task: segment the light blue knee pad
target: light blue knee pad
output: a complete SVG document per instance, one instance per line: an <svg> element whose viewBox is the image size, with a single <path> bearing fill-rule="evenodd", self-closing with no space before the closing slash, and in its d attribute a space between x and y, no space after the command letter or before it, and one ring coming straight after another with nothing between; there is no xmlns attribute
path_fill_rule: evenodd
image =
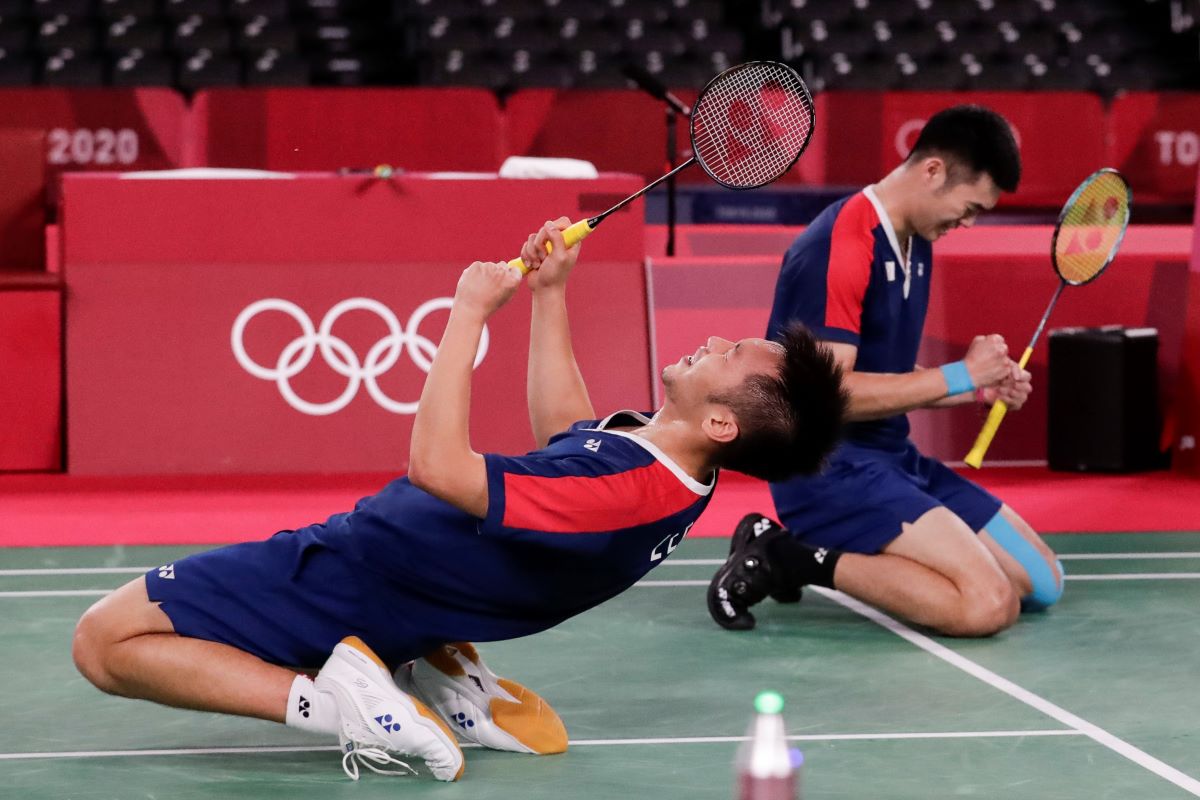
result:
<svg viewBox="0 0 1200 800"><path fill-rule="evenodd" d="M985 526L986 531L1003 549L1017 561L1029 576L1032 586L1032 592L1021 599L1021 611L1040 611L1050 607L1058 601L1064 589L1056 580L1054 572L1033 545L1024 538L999 511ZM1060 575L1065 575L1061 562L1056 561Z"/></svg>

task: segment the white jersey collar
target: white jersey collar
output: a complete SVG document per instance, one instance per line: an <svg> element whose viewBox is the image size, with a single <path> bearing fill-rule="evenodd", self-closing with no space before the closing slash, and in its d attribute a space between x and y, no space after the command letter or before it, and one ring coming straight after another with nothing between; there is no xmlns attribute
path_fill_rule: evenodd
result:
<svg viewBox="0 0 1200 800"><path fill-rule="evenodd" d="M911 283L911 265L912 241L910 236L906 252L901 250L896 233L886 210L874 191L873 186L868 186L863 189L863 193L871 203L876 211L889 243L903 272L904 278L903 290L904 296L908 296Z"/></svg>
<svg viewBox="0 0 1200 800"><path fill-rule="evenodd" d="M716 471L706 485L693 478L655 444L644 438L625 431L607 430L607 426L615 422L619 424L625 421L621 418L630 419L641 425L649 424L652 420L639 412L624 410L613 413L598 422L597 427L584 430L601 432L630 440L654 456L656 460L669 470L689 489L699 496L708 496L716 484Z"/></svg>

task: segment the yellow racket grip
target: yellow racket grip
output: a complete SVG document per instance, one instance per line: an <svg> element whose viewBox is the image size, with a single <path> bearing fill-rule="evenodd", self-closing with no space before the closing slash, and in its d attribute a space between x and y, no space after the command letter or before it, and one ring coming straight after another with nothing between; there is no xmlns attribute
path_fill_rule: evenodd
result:
<svg viewBox="0 0 1200 800"><path fill-rule="evenodd" d="M993 406L973 446L963 461L968 465L975 468L979 468L988 449L1001 423L1007 412L1007 405L1002 401L997 401ZM1025 368L1033 352L1033 347L1029 346L1024 351L1018 365L1021 369Z"/></svg>
<svg viewBox="0 0 1200 800"><path fill-rule="evenodd" d="M572 247L592 232L595 228L590 225L586 218L571 225L563 231L563 238L568 248ZM530 271L522 259L518 257L509 261L508 266L518 270L523 276ZM547 252L552 252L552 244L547 241L546 246Z"/></svg>
<svg viewBox="0 0 1200 800"><path fill-rule="evenodd" d="M965 463L974 468L979 468L988 449L1008 409L1007 405L1002 401L997 401L992 408L970 451L964 459Z"/></svg>

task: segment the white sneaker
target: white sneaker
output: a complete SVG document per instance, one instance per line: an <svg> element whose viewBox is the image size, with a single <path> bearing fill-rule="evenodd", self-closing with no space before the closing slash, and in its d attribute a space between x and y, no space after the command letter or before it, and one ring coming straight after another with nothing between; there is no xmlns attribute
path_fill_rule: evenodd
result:
<svg viewBox="0 0 1200 800"><path fill-rule="evenodd" d="M563 753L568 747L567 732L560 718L550 705L532 691L510 680L499 678L486 667L473 646L467 642L444 646L430 655L397 669L393 677L400 688L423 701L444 720L462 739L492 749L535 754Z"/></svg>
<svg viewBox="0 0 1200 800"><path fill-rule="evenodd" d="M352 779L358 780L360 763L375 772L394 775L416 773L413 769L392 754L415 756L422 759L437 780L452 781L462 777L465 765L463 754L450 729L419 700L405 694L398 689L382 661L358 637L348 637L338 644L314 681L317 689L330 692L336 700L341 719L339 738L343 751L343 768ZM379 769L376 765L400 765L404 770Z"/></svg>

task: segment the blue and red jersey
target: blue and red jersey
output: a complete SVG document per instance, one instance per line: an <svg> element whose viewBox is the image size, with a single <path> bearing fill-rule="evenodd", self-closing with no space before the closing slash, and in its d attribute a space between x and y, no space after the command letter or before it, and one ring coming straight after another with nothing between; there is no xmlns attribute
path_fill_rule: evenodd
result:
<svg viewBox="0 0 1200 800"><path fill-rule="evenodd" d="M522 456L485 455L490 505L482 520L424 492L401 477L377 494L359 501L354 510L297 533L311 532L325 547L341 552L391 593L405 594L404 613L425 632L446 641L507 639L538 632L597 605L627 589L674 550L707 505L717 476L705 485L695 480L646 439L611 428L646 424L647 416L621 411L601 421L584 421L553 437L545 448Z"/></svg>
<svg viewBox="0 0 1200 800"><path fill-rule="evenodd" d="M855 372L906 373L914 370L929 299L933 247L927 239L913 235L904 254L890 220L870 187L828 207L799 235L785 255L777 284L767 335L772 339L791 321L801 321L823 340L855 345L858 349ZM894 449L902 445L910 430L905 414L882 419L848 424L845 437L851 442Z"/></svg>

